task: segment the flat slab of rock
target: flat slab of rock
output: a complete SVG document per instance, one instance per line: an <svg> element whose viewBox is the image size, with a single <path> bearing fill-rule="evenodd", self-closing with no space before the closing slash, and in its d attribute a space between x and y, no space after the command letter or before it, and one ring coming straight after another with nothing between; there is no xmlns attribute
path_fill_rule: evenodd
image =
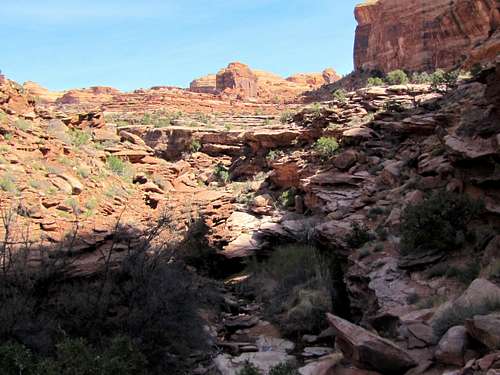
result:
<svg viewBox="0 0 500 375"><path fill-rule="evenodd" d="M292 342L284 339L272 337L264 336L260 336L256 341L256 345L258 349L258 351L263 352L273 351L286 352L286 353L290 352L295 348L295 344Z"/></svg>
<svg viewBox="0 0 500 375"><path fill-rule="evenodd" d="M450 328L441 339L436 349L435 356L438 361L445 364L463 366L464 364L464 356L468 341L467 332L465 326L455 326Z"/></svg>
<svg viewBox="0 0 500 375"><path fill-rule="evenodd" d="M328 321L334 329L336 333L336 343L346 358L353 362L354 365L359 368L378 371L385 374L402 374L412 367L417 366L415 362L406 351L400 348L390 341L370 332L343 319L331 314L327 314Z"/></svg>

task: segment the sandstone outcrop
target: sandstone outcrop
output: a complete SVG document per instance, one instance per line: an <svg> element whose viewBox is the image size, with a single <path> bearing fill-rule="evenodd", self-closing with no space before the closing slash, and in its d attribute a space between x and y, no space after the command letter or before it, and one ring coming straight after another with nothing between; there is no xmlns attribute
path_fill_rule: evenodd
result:
<svg viewBox="0 0 500 375"><path fill-rule="evenodd" d="M500 51L498 32L500 21L500 13L497 0L460 0L452 2L445 0L377 0L366 1L356 7L355 14L358 25L356 32L354 51L355 70L379 70L385 72L400 68L412 71L433 70L437 68L449 69L454 68L466 62L468 66L478 62L491 62Z"/></svg>
<svg viewBox="0 0 500 375"><path fill-rule="evenodd" d="M217 73L216 80L216 88L219 92L223 92L235 95L241 98L252 98L257 96L257 77L250 69L247 65L237 62L229 64L227 68L221 70Z"/></svg>

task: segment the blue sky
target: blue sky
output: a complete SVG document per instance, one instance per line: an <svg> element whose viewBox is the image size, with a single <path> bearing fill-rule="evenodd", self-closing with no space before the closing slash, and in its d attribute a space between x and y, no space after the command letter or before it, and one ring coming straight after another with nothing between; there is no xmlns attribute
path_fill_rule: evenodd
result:
<svg viewBox="0 0 500 375"><path fill-rule="evenodd" d="M53 90L100 85L113 86L123 90L160 85L188 86L192 79L210 73L215 73L232 61L240 61L249 64L252 68L270 71L286 76L299 72L321 71L324 67L332 67L344 75L352 70L352 51L355 26L353 11L358 0L45 0L1 0L0 13L1 20L0 35L0 69L10 78L19 82L33 80Z"/></svg>

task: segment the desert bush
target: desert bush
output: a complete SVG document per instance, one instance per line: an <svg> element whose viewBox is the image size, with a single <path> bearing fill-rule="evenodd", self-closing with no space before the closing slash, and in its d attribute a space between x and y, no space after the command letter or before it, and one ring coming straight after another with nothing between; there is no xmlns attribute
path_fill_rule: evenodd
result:
<svg viewBox="0 0 500 375"><path fill-rule="evenodd" d="M479 262L473 260L461 266L456 266L448 267L445 273L445 277L454 278L458 280L458 281L465 285L469 285L471 282L477 278L480 272L480 267Z"/></svg>
<svg viewBox="0 0 500 375"><path fill-rule="evenodd" d="M4 175L0 177L0 189L6 192L14 193L17 192L17 185L14 177L7 173L4 174Z"/></svg>
<svg viewBox="0 0 500 375"><path fill-rule="evenodd" d="M222 164L218 164L214 167L213 174L217 180L218 181L224 184L226 184L230 181L230 177L229 172Z"/></svg>
<svg viewBox="0 0 500 375"><path fill-rule="evenodd" d="M274 250L268 259L260 263L255 261L248 264L248 269L253 275L253 286L260 298L265 301L265 314L272 320L278 323L287 334L295 334L306 332L317 332L325 327L324 314L332 309L331 289L332 285L330 267L331 260L312 246L294 244L279 247Z"/></svg>
<svg viewBox="0 0 500 375"><path fill-rule="evenodd" d="M332 94L333 99L337 100L342 103L348 102L347 101L347 92L343 89L336 89Z"/></svg>
<svg viewBox="0 0 500 375"><path fill-rule="evenodd" d="M333 156L337 152L340 147L339 143L335 137L321 137L315 142L314 147L314 148L319 155L324 158L329 158Z"/></svg>
<svg viewBox="0 0 500 375"><path fill-rule="evenodd" d="M247 361L244 365L243 369L241 369L238 373L238 375L261 375L261 373L259 369L254 365L251 363Z"/></svg>
<svg viewBox="0 0 500 375"><path fill-rule="evenodd" d="M134 176L134 171L132 165L128 162L114 155L107 156L106 163L107 167L115 174L125 179L130 179Z"/></svg>
<svg viewBox="0 0 500 375"><path fill-rule="evenodd" d="M194 276L177 263L171 261L174 248L151 248L154 237L169 221L162 218L157 227L144 234L143 247L129 249L120 263L111 262L111 253L105 255L102 261L95 264L96 270L91 278L75 278L71 277L72 261L67 255L71 253L76 233L71 235L61 243L60 250L48 250L40 246L26 248L13 253L6 246L11 242L9 235L0 242L0 256L9 261L1 263L9 267L0 271L0 343L18 342L29 346L31 353L20 347L0 348L0 373L10 374L12 363L16 366L12 369L16 375L20 373L31 375L142 374L186 373L188 365L184 359L194 352L207 350L207 338L198 310L209 294L204 283L195 284ZM23 358L34 357L27 362L37 366L35 372L21 371L18 365L23 366ZM31 251L35 251L40 261L39 267L27 267ZM128 233L118 228L115 237L127 242ZM13 222L5 215L3 219L4 226L9 228ZM5 355L16 360L6 360Z"/></svg>
<svg viewBox="0 0 500 375"><path fill-rule="evenodd" d="M273 161L284 155L283 151L279 150L270 150L267 155L266 158L268 161Z"/></svg>
<svg viewBox="0 0 500 375"><path fill-rule="evenodd" d="M388 112L394 113L401 112L405 111L406 108L404 107L402 103L394 99L390 99L384 103L384 110Z"/></svg>
<svg viewBox="0 0 500 375"><path fill-rule="evenodd" d="M361 225L354 221L351 225L351 232L346 236L345 241L348 246L352 248L358 248L360 247L371 239L370 233L366 227Z"/></svg>
<svg viewBox="0 0 500 375"><path fill-rule="evenodd" d="M447 252L460 248L467 234L467 227L470 221L476 217L482 210L482 203L470 200L467 196L443 191L435 193L430 196L422 202L415 205L410 205L403 211L401 221L401 251L402 255L414 252L423 252L431 250Z"/></svg>
<svg viewBox="0 0 500 375"><path fill-rule="evenodd" d="M269 375L300 375L296 367L289 363L281 363L271 368L269 372Z"/></svg>
<svg viewBox="0 0 500 375"><path fill-rule="evenodd" d="M286 124L292 122L295 115L296 114L292 111L288 110L282 113L280 117L280 121L282 124Z"/></svg>
<svg viewBox="0 0 500 375"><path fill-rule="evenodd" d="M369 77L367 81L367 85L368 87L377 86L383 86L385 83L383 79L379 77Z"/></svg>
<svg viewBox="0 0 500 375"><path fill-rule="evenodd" d="M394 85L405 84L409 83L409 80L407 74L402 70L398 69L388 73L386 77L386 81L391 85Z"/></svg>
<svg viewBox="0 0 500 375"><path fill-rule="evenodd" d="M294 206L295 202L295 195L296 193L294 188L283 191L280 195L279 200L282 206L285 207L290 207Z"/></svg>
<svg viewBox="0 0 500 375"><path fill-rule="evenodd" d="M414 72L411 76L411 82L415 84L428 84L432 83L431 75L430 75L426 72L420 72L422 73Z"/></svg>
<svg viewBox="0 0 500 375"><path fill-rule="evenodd" d="M202 146L200 141L195 139L193 139L190 144L190 151L193 152L199 152L201 150Z"/></svg>
<svg viewBox="0 0 500 375"><path fill-rule="evenodd" d="M76 129L68 129L68 134L71 140L71 144L76 147L79 147L89 143L90 142L92 138L90 133L82 130Z"/></svg>

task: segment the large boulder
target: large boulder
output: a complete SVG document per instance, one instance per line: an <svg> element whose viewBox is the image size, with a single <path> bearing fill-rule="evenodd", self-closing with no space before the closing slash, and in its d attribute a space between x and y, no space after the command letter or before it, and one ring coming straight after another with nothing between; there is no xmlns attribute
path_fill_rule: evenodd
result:
<svg viewBox="0 0 500 375"><path fill-rule="evenodd" d="M494 313L494 314L474 316L472 319L468 319L466 322L467 333L475 339L483 344L490 349L494 350L496 349L500 349L500 313Z"/></svg>
<svg viewBox="0 0 500 375"><path fill-rule="evenodd" d="M402 374L412 367L416 366L416 363L405 350L401 349L392 342L338 317L327 313L327 317L336 334L336 343L346 358L353 362L354 365L360 368L377 371L386 374Z"/></svg>
<svg viewBox="0 0 500 375"><path fill-rule="evenodd" d="M449 329L439 342L435 354L437 360L442 363L451 365L464 366L464 356L468 343L467 331L465 327L461 325L455 326Z"/></svg>

